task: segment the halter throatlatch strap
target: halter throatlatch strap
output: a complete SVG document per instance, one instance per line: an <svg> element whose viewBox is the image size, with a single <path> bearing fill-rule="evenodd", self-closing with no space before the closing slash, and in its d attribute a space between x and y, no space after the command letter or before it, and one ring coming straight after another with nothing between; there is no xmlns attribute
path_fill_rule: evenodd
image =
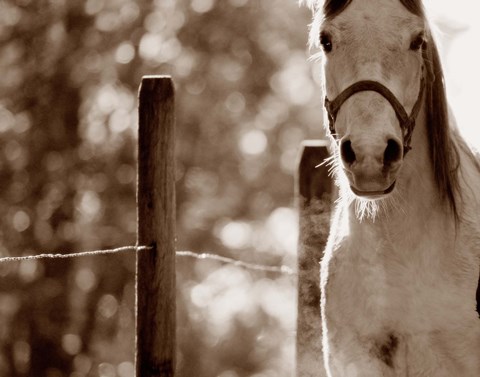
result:
<svg viewBox="0 0 480 377"><path fill-rule="evenodd" d="M343 91L332 101L325 97L325 107L327 111L329 123L329 130L332 136L336 138L335 123L338 112L345 101L355 93L363 91L374 91L380 94L389 101L395 112L404 135L404 156L411 148L410 144L416 119L420 109L425 85L423 76L422 76L418 98L413 107L409 116L405 109L392 92L385 86L377 81L365 80L357 82L348 87Z"/></svg>

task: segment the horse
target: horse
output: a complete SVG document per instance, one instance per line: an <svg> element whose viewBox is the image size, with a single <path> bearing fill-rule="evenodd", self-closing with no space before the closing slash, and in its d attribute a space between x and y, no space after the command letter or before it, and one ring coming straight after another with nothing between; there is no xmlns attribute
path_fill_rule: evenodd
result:
<svg viewBox="0 0 480 377"><path fill-rule="evenodd" d="M322 64L325 99L325 127L331 141L331 167L339 193L332 217L330 233L320 266L321 313L324 366L328 377L377 377L381 376L438 377L480 377L480 322L477 304L480 263L480 157L462 135L449 108L439 51L425 7L420 0L311 0L314 17L310 28L311 42L319 47Z"/></svg>

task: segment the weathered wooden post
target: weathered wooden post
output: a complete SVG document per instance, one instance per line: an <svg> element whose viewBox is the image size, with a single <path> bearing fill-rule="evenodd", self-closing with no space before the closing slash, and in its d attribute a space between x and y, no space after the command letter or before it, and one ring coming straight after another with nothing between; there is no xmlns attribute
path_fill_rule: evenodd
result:
<svg viewBox="0 0 480 377"><path fill-rule="evenodd" d="M175 240L175 199L174 176L174 87L170 77L154 76L144 76L139 91L138 181L137 194L138 221L137 244L151 246L152 250L141 251L137 254L136 277L136 349L135 360L137 377L173 377L175 373Z"/></svg>
<svg viewBox="0 0 480 377"><path fill-rule="evenodd" d="M328 142L324 140L317 141L305 141L302 145L298 170L296 180L296 195L299 214L298 273L298 307L296 348L297 352L297 377L322 377L326 376L323 364L321 337L322 333L321 326L319 278L320 274L319 264L325 247L329 232L331 207L335 194L332 181L328 174L328 166L324 165L318 166L330 155L327 148Z"/></svg>

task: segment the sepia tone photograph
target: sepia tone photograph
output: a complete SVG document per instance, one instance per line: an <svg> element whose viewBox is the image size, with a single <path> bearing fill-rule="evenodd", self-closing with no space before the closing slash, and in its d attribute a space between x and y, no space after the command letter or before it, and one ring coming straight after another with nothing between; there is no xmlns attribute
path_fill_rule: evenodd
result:
<svg viewBox="0 0 480 377"><path fill-rule="evenodd" d="M0 5L0 355L0 377L480 377L480 123L478 119L480 8L468 0L45 0L1 0Z"/></svg>

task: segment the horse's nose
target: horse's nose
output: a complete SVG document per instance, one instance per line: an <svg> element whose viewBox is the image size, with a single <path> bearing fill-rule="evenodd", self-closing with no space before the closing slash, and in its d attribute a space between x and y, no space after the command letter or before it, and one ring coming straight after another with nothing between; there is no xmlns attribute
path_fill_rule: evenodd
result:
<svg viewBox="0 0 480 377"><path fill-rule="evenodd" d="M342 139L341 142L340 147L341 157L343 162L346 167L349 167L356 161L357 157L355 152L352 146L352 144L351 140L347 138L348 139Z"/></svg>
<svg viewBox="0 0 480 377"><path fill-rule="evenodd" d="M383 142L362 142L353 143L349 137L345 137L341 140L340 147L340 154L345 167L348 169L352 168L356 163L361 162L366 158L373 160L380 165L387 169L403 158L403 149L400 143L394 138L388 138Z"/></svg>
<svg viewBox="0 0 480 377"><path fill-rule="evenodd" d="M383 164L385 167L389 167L399 160L403 157L403 149L399 142L394 139L391 138L387 140L387 145L384 152L383 160Z"/></svg>

